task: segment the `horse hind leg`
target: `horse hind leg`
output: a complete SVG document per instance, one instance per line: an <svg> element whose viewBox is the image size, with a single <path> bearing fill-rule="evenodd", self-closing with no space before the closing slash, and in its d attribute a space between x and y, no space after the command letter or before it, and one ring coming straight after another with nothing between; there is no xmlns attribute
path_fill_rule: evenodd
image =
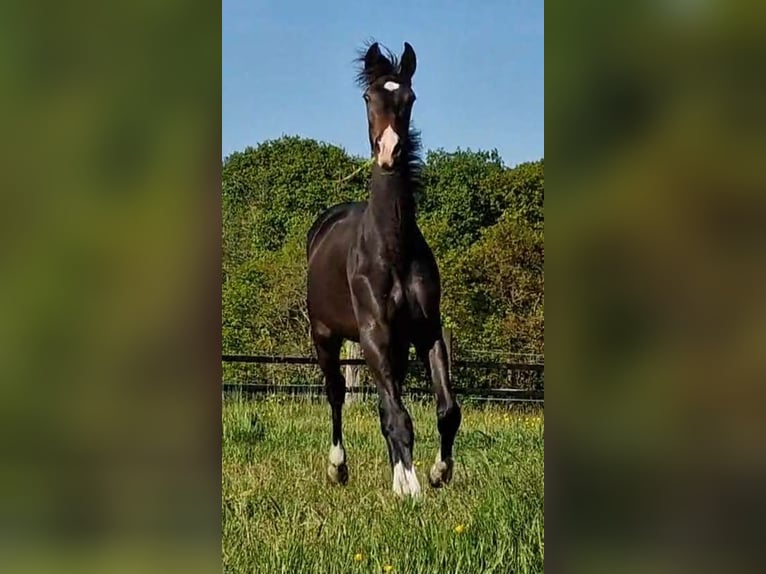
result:
<svg viewBox="0 0 766 574"><path fill-rule="evenodd" d="M342 340L334 337L324 338L315 336L314 340L320 368L324 374L326 392L332 415L332 426L331 445L328 460L327 475L329 480L334 484L346 485L348 479L348 470L345 449L343 445L342 430L342 409L345 398L346 390L345 380L341 373L339 359Z"/></svg>

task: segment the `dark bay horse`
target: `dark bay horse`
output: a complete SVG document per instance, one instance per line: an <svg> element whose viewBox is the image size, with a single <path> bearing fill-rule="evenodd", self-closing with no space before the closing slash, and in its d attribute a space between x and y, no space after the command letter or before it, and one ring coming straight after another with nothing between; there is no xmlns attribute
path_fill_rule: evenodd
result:
<svg viewBox="0 0 766 574"><path fill-rule="evenodd" d="M453 467L452 450L462 413L451 389L446 349L441 332L440 301L440 277L435 259L416 223L414 194L418 190L421 165L418 134L410 128L410 118L415 96L410 83L416 68L416 55L407 42L400 60L374 42L359 60L360 68L357 78L366 102L369 140L374 159L368 202L339 204L320 214L307 236L308 278L307 301L312 335L332 411L332 442L329 458L328 477L335 483L345 484L349 477L342 437L342 411L346 390L338 359L344 338L359 342L378 391L381 431L386 440L393 477L393 491L400 495L418 496L421 490L413 465L413 424L400 396L407 371L409 348L413 344L433 383L441 448L429 473L430 484L435 488L450 482Z"/></svg>

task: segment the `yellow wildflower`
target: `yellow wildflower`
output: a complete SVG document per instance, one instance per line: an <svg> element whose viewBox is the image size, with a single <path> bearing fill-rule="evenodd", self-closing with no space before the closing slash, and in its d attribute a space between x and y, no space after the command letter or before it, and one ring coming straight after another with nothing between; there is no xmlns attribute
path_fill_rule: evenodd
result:
<svg viewBox="0 0 766 574"><path fill-rule="evenodd" d="M460 534L464 532L466 528L464 524L458 524L454 529L454 530L456 534Z"/></svg>
<svg viewBox="0 0 766 574"><path fill-rule="evenodd" d="M361 553L356 553L354 556L354 560L357 562L361 562L364 558L363 554Z"/></svg>
<svg viewBox="0 0 766 574"><path fill-rule="evenodd" d="M389 564L385 564L383 567L383 570L387 573L389 573L393 571L393 566Z"/></svg>

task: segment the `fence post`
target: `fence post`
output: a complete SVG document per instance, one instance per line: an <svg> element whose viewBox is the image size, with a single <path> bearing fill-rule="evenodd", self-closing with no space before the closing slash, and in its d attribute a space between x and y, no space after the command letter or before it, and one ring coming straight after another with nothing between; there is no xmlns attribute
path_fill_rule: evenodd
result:
<svg viewBox="0 0 766 574"><path fill-rule="evenodd" d="M345 402L350 403L356 401L360 396L359 392L361 371L359 365L344 365L344 375L347 390ZM357 359L361 358L361 350L359 344L348 340L344 342L343 351L343 356L347 359Z"/></svg>
<svg viewBox="0 0 766 574"><path fill-rule="evenodd" d="M451 381L452 375L453 349L452 344L452 330L446 327L442 327L442 335L445 345L447 353L448 365L448 373Z"/></svg>

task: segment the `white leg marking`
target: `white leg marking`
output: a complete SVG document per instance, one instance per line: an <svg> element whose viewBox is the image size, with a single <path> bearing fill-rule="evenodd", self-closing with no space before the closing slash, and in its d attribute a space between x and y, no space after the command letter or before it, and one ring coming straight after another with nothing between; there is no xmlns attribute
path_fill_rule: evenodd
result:
<svg viewBox="0 0 766 574"><path fill-rule="evenodd" d="M412 467L406 469L401 460L394 465L393 474L393 492L399 496L405 496L409 495L415 497L420 496L420 486L415 472Z"/></svg>
<svg viewBox="0 0 766 574"><path fill-rule="evenodd" d="M329 456L329 460L332 465L338 466L345 462L346 458L345 451L343 447L342 442L336 445L332 445L330 451Z"/></svg>
<svg viewBox="0 0 766 574"><path fill-rule="evenodd" d="M342 443L337 444L339 445L332 445L329 454L329 464L327 468L327 474L331 482L337 484L346 484L348 480L348 469L346 463L346 455Z"/></svg>
<svg viewBox="0 0 766 574"><path fill-rule="evenodd" d="M450 482L452 477L453 463L451 458L446 460L442 460L441 449L437 454L435 462L429 473L429 481L432 487L438 488Z"/></svg>
<svg viewBox="0 0 766 574"><path fill-rule="evenodd" d="M409 487L410 493L413 496L420 496L420 485L416 474L414 469L411 466L409 469L405 469L404 473L405 475L405 479Z"/></svg>

